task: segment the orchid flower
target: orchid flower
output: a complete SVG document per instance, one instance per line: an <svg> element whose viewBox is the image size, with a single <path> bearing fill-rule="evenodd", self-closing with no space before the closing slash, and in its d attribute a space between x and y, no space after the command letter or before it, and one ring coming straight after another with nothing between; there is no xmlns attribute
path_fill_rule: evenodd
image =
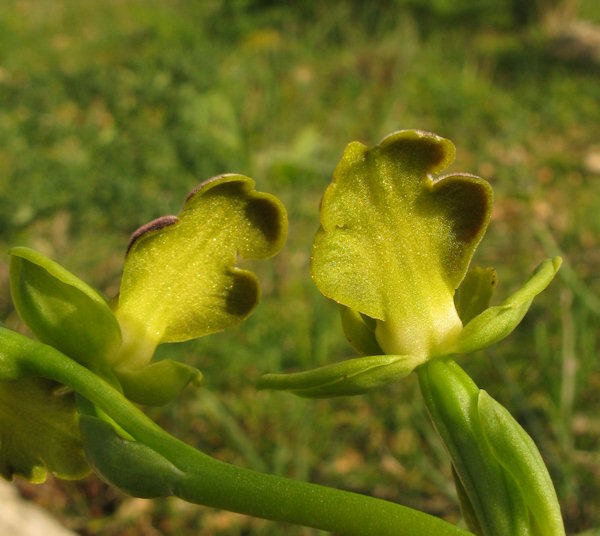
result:
<svg viewBox="0 0 600 536"><path fill-rule="evenodd" d="M254 273L237 267L238 256L246 258L268 258L280 250L286 238L287 221L284 207L275 196L254 191L254 180L244 176L229 174L215 177L201 184L190 193L179 215L162 217L142 227L132 235L127 251L119 295L108 303L98 292L54 261L29 248L18 247L11 250L10 280L12 297L18 313L39 341L53 347L92 371L122 392L129 400L146 405L162 405L172 400L190 383L198 385L203 375L195 367L169 359L151 362L158 344L184 341L225 329L242 321L251 313L259 299L259 283ZM77 426L76 410L72 394L55 395L56 384L41 378L20 377L0 384L0 446L0 473L9 479L15 472L36 481L44 481L47 469L63 477L79 478L87 470Z"/></svg>
<svg viewBox="0 0 600 536"><path fill-rule="evenodd" d="M450 141L434 134L421 131L405 130L389 135L372 149L356 141L348 145L321 202L321 224L314 241L311 268L313 280L324 295L340 304L343 329L349 341L362 356L305 372L289 374L267 374L260 380L259 387L288 390L305 397L323 397L358 394L404 377L429 360L473 352L500 341L512 332L526 313L534 297L550 283L562 262L559 258L544 261L519 290L499 305L488 307L497 279L494 269L468 268L475 250L486 230L492 209L492 189L485 180L470 174L437 175L452 163L456 149Z"/></svg>

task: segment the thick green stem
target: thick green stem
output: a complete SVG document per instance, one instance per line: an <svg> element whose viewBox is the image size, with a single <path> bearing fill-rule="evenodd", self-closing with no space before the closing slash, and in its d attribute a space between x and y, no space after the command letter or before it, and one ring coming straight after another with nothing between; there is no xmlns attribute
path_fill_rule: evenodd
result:
<svg viewBox="0 0 600 536"><path fill-rule="evenodd" d="M146 445L175 465L185 475L172 491L174 495L191 502L273 520L308 526L347 536L456 535L467 535L467 532L428 514L386 501L366 496L252 471L219 461L193 448L170 435L152 421L114 388L90 371L54 349L0 328L0 376L6 378L11 374L41 376L68 386L100 408L140 443Z"/></svg>

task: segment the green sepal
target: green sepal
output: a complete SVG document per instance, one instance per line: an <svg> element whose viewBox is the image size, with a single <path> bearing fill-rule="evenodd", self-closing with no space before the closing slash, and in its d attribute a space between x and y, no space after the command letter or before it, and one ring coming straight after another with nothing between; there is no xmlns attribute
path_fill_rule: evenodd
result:
<svg viewBox="0 0 600 536"><path fill-rule="evenodd" d="M535 522L538 534L546 536L565 536L565 531L559 504L552 481L542 458L533 440L506 409L482 389L479 394L478 409L483 431L498 462L510 473L520 489L523 497Z"/></svg>
<svg viewBox="0 0 600 536"><path fill-rule="evenodd" d="M222 330L243 320L251 313L260 298L257 278L252 272L236 267L239 256L246 258L267 258L277 253L285 241L287 229L286 212L281 202L274 196L254 190L254 181L248 177L230 174L218 176L203 182L189 195L179 215L160 218L142 227L132 237L125 262L116 314L121 324L125 339L118 365L134 368L148 364L157 343L184 341Z"/></svg>
<svg viewBox="0 0 600 536"><path fill-rule="evenodd" d="M453 343L446 349L446 353L469 353L484 348L505 338L515 329L527 312L534 298L548 286L556 274L562 262L560 256L542 262L521 288L500 305L488 308L471 320L463 329Z"/></svg>
<svg viewBox="0 0 600 536"><path fill-rule="evenodd" d="M130 400L143 405L160 406L168 403L180 394L189 383L199 387L202 381L202 373L195 367L169 359L165 359L151 364L141 369L115 369L115 373L122 387L124 395Z"/></svg>
<svg viewBox="0 0 600 536"><path fill-rule="evenodd" d="M378 343L375 334L376 321L358 312L343 305L340 305L340 312L342 327L345 335L350 344L362 355L371 355L384 354Z"/></svg>
<svg viewBox="0 0 600 536"><path fill-rule="evenodd" d="M497 285L497 275L494 268L486 268L475 266L469 270L457 290L454 299L457 311L464 326L476 316L485 310L489 306L492 296Z"/></svg>
<svg viewBox="0 0 600 536"><path fill-rule="evenodd" d="M182 479L183 473L171 463L147 445L122 438L109 423L99 418L89 415L81 415L79 421L86 456L90 464L102 479L132 496L143 498L152 498L172 495L172 491Z"/></svg>
<svg viewBox="0 0 600 536"><path fill-rule="evenodd" d="M0 382L0 475L7 479L12 479L13 475L19 475L34 483L44 482L48 472L62 479L79 479L85 477L90 470L85 458L78 427L78 419L73 393L59 393L58 384L41 378L22 378L17 380Z"/></svg>
<svg viewBox="0 0 600 536"><path fill-rule="evenodd" d="M356 141L348 145L334 173L333 181L328 187L321 202L320 227L314 240L311 273L319 290L326 296L379 321L376 332L378 343L385 353L397 355L440 355L438 350L463 327L454 307L454 292L465 274L473 253L484 233L491 213L492 191L487 181L468 174L434 177L454 160L454 145L448 140L428 132L408 130L392 133L371 149Z"/></svg>
<svg viewBox="0 0 600 536"><path fill-rule="evenodd" d="M11 248L10 279L11 291L15 307L22 319L39 339L91 369L100 369L106 366L121 344L121 334L118 322L105 300L92 288L58 264L40 253L25 247Z"/></svg>
<svg viewBox="0 0 600 536"><path fill-rule="evenodd" d="M289 391L299 396L313 398L325 398L361 394L407 376L419 365L423 362L421 358L413 356L378 355L351 359L309 371L290 374L268 374L263 376L256 385L260 389L269 389Z"/></svg>

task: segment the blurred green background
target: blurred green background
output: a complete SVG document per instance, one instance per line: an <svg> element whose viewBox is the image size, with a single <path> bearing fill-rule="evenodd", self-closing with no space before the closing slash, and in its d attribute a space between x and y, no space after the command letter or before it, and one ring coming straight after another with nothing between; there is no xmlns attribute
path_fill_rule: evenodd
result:
<svg viewBox="0 0 600 536"><path fill-rule="evenodd" d="M600 4L595 0L446 0L324 1L201 0L2 0L0 11L0 314L12 328L22 328L9 300L6 250L13 245L27 245L46 253L111 297L117 292L127 236L147 220L179 210L188 191L201 181L221 172L239 172L256 178L257 188L277 194L289 208L290 230L286 249L271 262L245 263L260 274L263 301L251 318L240 327L187 344L160 347L159 356L173 356L202 368L207 384L200 390L189 389L170 406L149 412L169 431L224 461L398 501L459 523L460 516L446 458L424 412L414 377L368 396L309 402L283 393L256 392L252 384L263 372L306 369L354 355L342 334L335 306L318 294L308 275L311 242L318 225L318 201L346 144L355 139L372 146L385 135L400 128L428 129L455 141L458 156L452 169L480 174L494 185L496 202L490 228L476 255L476 262L499 270L498 300L517 287L542 258L560 253L566 258L560 277L536 302L517 332L496 347L459 361L481 386L508 407L536 440L554 478L569 533L600 533L600 344ZM50 480L40 487L17 481L22 494L51 510L66 526L84 535L200 534L205 535L314 535L316 531L261 521L167 499L150 501L127 498L93 477L78 483Z"/></svg>

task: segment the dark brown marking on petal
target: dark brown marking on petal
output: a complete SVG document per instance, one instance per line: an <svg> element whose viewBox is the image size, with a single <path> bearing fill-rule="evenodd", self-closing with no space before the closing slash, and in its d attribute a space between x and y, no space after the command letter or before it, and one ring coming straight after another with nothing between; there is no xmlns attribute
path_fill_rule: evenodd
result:
<svg viewBox="0 0 600 536"><path fill-rule="evenodd" d="M376 150L382 150L389 154L396 161L400 167L406 167L420 169L426 172L437 169L444 160L449 156L448 151L448 147L441 138L425 135L417 137L402 136L374 148Z"/></svg>
<svg viewBox="0 0 600 536"><path fill-rule="evenodd" d="M173 225L179 221L177 217L172 215L167 215L155 219L142 226L133 233L130 237L126 252L127 255L136 241L149 232L157 231L166 227Z"/></svg>
<svg viewBox="0 0 600 536"><path fill-rule="evenodd" d="M186 203L197 193L207 185L217 181L231 174L225 173L224 174L220 174L207 179L200 183L190 191L185 200Z"/></svg>
<svg viewBox="0 0 600 536"><path fill-rule="evenodd" d="M257 198L247 204L245 212L248 219L254 226L258 228L269 242L273 242L277 241L283 232L282 227L281 216L279 207L269 199L261 198Z"/></svg>
<svg viewBox="0 0 600 536"><path fill-rule="evenodd" d="M416 201L415 207L421 215L434 217L443 213L451 223L454 238L463 243L468 243L475 239L487 225L491 209L492 198L490 185L481 180L468 180L478 178L472 175L463 174L459 175L450 175L438 178L433 184L432 190L424 190Z"/></svg>
<svg viewBox="0 0 600 536"><path fill-rule="evenodd" d="M446 195L454 201L450 210L453 214L453 230L457 239L465 243L471 242L480 233L482 228L487 224L491 207L489 192L481 183L466 182L462 184L452 184L447 187L448 192L440 195Z"/></svg>
<svg viewBox="0 0 600 536"><path fill-rule="evenodd" d="M238 271L235 275L232 286L227 293L225 306L227 313L240 318L244 318L249 315L259 300L259 288L255 278L252 274L242 271Z"/></svg>

